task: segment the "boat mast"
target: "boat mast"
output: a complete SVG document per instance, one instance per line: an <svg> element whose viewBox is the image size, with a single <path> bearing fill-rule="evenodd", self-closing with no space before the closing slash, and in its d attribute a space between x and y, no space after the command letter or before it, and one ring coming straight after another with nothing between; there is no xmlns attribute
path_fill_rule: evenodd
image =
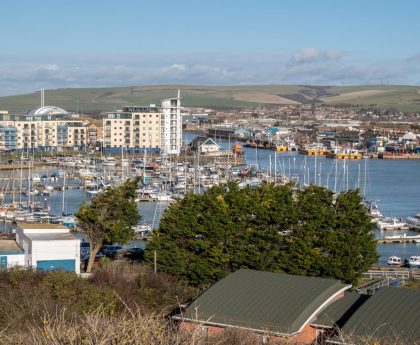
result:
<svg viewBox="0 0 420 345"><path fill-rule="evenodd" d="M334 193L338 192L337 191L337 178L338 168L337 164L338 160L336 157L335 162L335 170L334 185Z"/></svg>
<svg viewBox="0 0 420 345"><path fill-rule="evenodd" d="M276 186L277 180L277 151L275 151L274 158L274 183Z"/></svg>
<svg viewBox="0 0 420 345"><path fill-rule="evenodd" d="M67 172L63 171L63 183L62 200L62 208L61 213L63 217L65 214L65 197L66 181L66 173Z"/></svg>

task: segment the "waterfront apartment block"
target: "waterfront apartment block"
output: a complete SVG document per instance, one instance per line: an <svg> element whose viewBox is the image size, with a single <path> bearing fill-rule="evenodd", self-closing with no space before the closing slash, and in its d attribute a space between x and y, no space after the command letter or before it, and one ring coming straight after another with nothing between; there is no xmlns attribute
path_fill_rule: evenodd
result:
<svg viewBox="0 0 420 345"><path fill-rule="evenodd" d="M177 155L181 152L182 140L181 101L178 93L178 98L174 98L161 101L161 106L152 105L148 106L125 106L119 111L109 112L103 120L103 140L104 150L117 151L123 149L142 152L144 150L151 152L158 152Z"/></svg>
<svg viewBox="0 0 420 345"><path fill-rule="evenodd" d="M87 126L83 121L74 119L69 119L66 111L57 107L45 106L36 108L24 115L15 115L6 113L0 114L0 150L38 149L49 150L58 148L75 149L80 149L86 147L87 143Z"/></svg>
<svg viewBox="0 0 420 345"><path fill-rule="evenodd" d="M123 107L121 111L109 112L103 122L103 141L104 149L147 149L150 151L160 150L161 120L161 113L157 107L152 105L147 107L140 107L136 106L130 107Z"/></svg>
<svg viewBox="0 0 420 345"><path fill-rule="evenodd" d="M161 147L163 152L169 154L179 154L181 150L182 144L182 127L181 108L181 104L180 91L178 91L178 98L172 98L161 101L162 120L161 129Z"/></svg>

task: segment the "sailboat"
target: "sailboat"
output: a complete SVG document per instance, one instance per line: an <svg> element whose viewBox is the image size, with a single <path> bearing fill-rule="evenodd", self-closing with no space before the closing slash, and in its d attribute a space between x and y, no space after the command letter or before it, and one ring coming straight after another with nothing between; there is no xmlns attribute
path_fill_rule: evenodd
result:
<svg viewBox="0 0 420 345"><path fill-rule="evenodd" d="M63 176L63 188L62 201L61 218L58 219L58 222L68 227L75 227L75 217L70 214L66 214L65 211L65 203L66 183L66 173L64 173Z"/></svg>

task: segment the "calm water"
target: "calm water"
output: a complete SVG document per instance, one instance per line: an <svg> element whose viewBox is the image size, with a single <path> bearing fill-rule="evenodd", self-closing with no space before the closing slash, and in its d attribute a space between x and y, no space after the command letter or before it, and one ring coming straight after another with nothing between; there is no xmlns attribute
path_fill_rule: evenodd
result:
<svg viewBox="0 0 420 345"><path fill-rule="evenodd" d="M296 179L301 183L315 183L326 186L333 190L335 186L338 191L359 187L366 200L377 200L382 213L386 216L400 217L405 218L420 212L420 160L391 160L371 159L340 161L324 157L305 156L294 152L276 153L270 150L246 148L244 150L246 162L257 166L261 169L268 172L271 165L271 171L274 176L274 166L278 172ZM382 244L377 246L380 257L379 263L386 264L388 257L392 255L397 255L405 258L414 255L420 255L420 244L416 243L406 244ZM376 237L381 238L387 236L401 234L402 232L386 231L388 232L375 231ZM215 140L224 149L228 149L235 143L225 140ZM195 136L187 133L186 141L192 140ZM409 230L406 234L419 234Z"/></svg>
<svg viewBox="0 0 420 345"><path fill-rule="evenodd" d="M300 155L296 152L276 153L270 150L260 150L245 148L245 158L248 164L257 165L261 169L268 172L270 168L273 175L275 167L278 174L284 174L297 180L301 183L317 183L339 191L359 187L366 199L377 201L382 212L385 216L406 217L420 212L420 160L386 160L372 159L353 161L339 161L323 157L312 157ZM386 263L388 256L397 255L403 257L420 254L420 244L412 244L394 244L378 245L378 251L381 256L379 263ZM157 227L161 216L167 205L163 203L139 203L139 209L143 217L142 221L152 224ZM89 201L85 191L78 189L65 190L64 199L64 213L72 214L78 210L82 202ZM61 214L63 206L63 192L55 190L47 197L40 196L35 199L50 205L50 212L57 215ZM225 140L216 140L223 149L227 149L234 144ZM39 174L52 174L55 168L36 169ZM397 234L398 232L385 232L376 231L376 237L380 237ZM11 189L12 185L7 179L2 179L0 187ZM187 142L191 141L196 135L186 133L183 139ZM145 243L141 241L133 241L130 246L144 247ZM11 172L1 171L0 177L12 176ZM68 185L75 185L76 181L68 180ZM23 177L27 177L28 171L22 171ZM15 171L16 178L20 176L20 171ZM7 229L6 224L2 224L3 229ZM17 191L19 186L14 185Z"/></svg>

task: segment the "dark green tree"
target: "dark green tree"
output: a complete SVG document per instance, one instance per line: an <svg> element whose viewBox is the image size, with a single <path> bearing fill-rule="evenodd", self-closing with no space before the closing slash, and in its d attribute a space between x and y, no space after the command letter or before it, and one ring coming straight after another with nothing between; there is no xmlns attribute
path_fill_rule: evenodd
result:
<svg viewBox="0 0 420 345"><path fill-rule="evenodd" d="M355 284L360 277L361 273L366 272L373 263L377 262L378 258L373 231L375 226L367 212L358 190L349 190L348 192L344 192L337 195L337 199L334 205L334 222L332 230L326 234L327 237L323 244L323 258L319 261L321 265L320 270L321 275L332 277L346 281Z"/></svg>
<svg viewBox="0 0 420 345"><path fill-rule="evenodd" d="M334 196L332 192L322 187L310 186L304 189L298 189L291 185L279 186L264 184L256 188L239 188L234 182L226 185L213 187L201 195L188 194L184 199L180 200L165 211L158 230L154 232L145 252L146 261L152 265L156 252L158 269L179 276L195 285L208 284L215 282L230 272L243 268L270 271L281 271L294 274L331 277L354 283L362 272L366 271L370 265L376 261L376 249L372 233L372 223L362 203L358 191L351 191Z"/></svg>
<svg viewBox="0 0 420 345"><path fill-rule="evenodd" d="M87 272L91 272L92 266L96 255L103 244L116 242L124 244L133 239L134 235L133 227L138 224L141 218L135 201L134 200L139 179L126 180L120 187L108 188L94 197L89 204L84 203L76 214L78 227L86 236L90 244L89 259L87 268Z"/></svg>

